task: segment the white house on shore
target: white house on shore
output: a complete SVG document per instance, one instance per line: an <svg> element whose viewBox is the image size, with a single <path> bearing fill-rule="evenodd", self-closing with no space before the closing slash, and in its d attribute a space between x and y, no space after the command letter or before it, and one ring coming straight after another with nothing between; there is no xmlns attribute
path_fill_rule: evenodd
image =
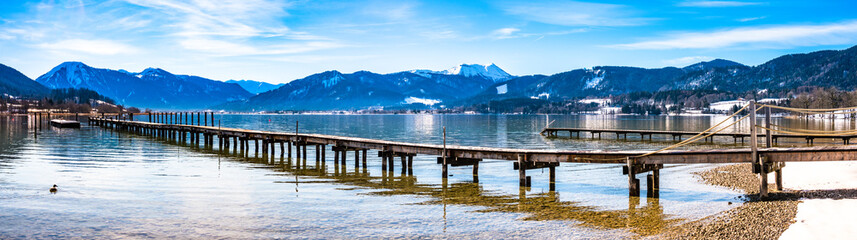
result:
<svg viewBox="0 0 857 240"><path fill-rule="evenodd" d="M709 105L709 109L713 111L719 112L724 111L726 112L731 111L736 105L739 109L743 107L749 103L749 101L740 98L737 100L724 101L714 102Z"/></svg>

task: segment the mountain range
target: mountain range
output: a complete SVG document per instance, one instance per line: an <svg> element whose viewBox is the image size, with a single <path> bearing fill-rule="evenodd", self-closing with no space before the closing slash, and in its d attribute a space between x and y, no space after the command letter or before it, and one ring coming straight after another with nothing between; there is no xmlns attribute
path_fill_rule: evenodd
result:
<svg viewBox="0 0 857 240"><path fill-rule="evenodd" d="M175 75L160 68L149 68L138 73L134 73L122 70L115 70L94 68L79 62L65 62L55 67L47 73L39 77L35 81L51 89L72 88L87 88L115 100L118 104L157 109L201 109L215 104L245 99L254 95L237 84L217 81L195 76L183 75Z"/></svg>
<svg viewBox="0 0 857 240"><path fill-rule="evenodd" d="M673 90L713 90L740 93L768 90L776 92L789 91L801 86L834 87L845 90L857 90L857 46L842 50L831 50L785 55L756 66L748 66L732 61L720 59L693 64L682 68L670 67L652 69L618 66L600 66L575 70L549 75L513 76L495 65L462 64L447 70L437 71L420 69L384 74L361 71L350 73L327 71L278 85L254 81L231 81L227 83L194 76L172 74L162 69L150 68L138 73L116 70L93 68L78 62L65 62L33 81L14 69L0 65L0 92L15 95L36 95L46 92L48 88L88 88L126 105L159 109L197 109L208 108L243 111L301 110L349 110L383 108L407 108L412 109L463 106L507 99L530 98L559 101L588 97L600 97L638 92L653 92ZM36 82L47 87L40 87Z"/></svg>
<svg viewBox="0 0 857 240"><path fill-rule="evenodd" d="M495 65L486 66L474 64L463 64L450 70L441 71L415 70L386 74L380 74L364 71L346 74L336 71L328 71L292 81L277 89L259 94L244 101L238 101L214 107L220 109L244 111L299 110L350 110L391 107L408 107L422 108L440 103L464 99L472 96L498 81L502 81L513 77Z"/></svg>

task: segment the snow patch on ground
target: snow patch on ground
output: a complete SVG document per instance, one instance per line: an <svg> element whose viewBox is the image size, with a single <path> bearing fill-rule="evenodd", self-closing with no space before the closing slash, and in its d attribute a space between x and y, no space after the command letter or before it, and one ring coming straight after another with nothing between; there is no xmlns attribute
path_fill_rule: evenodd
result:
<svg viewBox="0 0 857 240"><path fill-rule="evenodd" d="M793 224L781 235L779 239L853 239L857 234L857 228L853 228L857 220L857 199L805 199L798 206L798 211ZM857 188L857 162L789 162L783 169L783 188L798 190L852 189Z"/></svg>
<svg viewBox="0 0 857 240"><path fill-rule="evenodd" d="M503 84L503 85L496 87L497 93L498 94L504 94L508 92L507 85L508 84Z"/></svg>
<svg viewBox="0 0 857 240"><path fill-rule="evenodd" d="M441 102L440 100L432 99L419 98L411 96L412 97L405 98L404 101L407 104L411 104L418 103L423 104L429 106L431 106Z"/></svg>
<svg viewBox="0 0 857 240"><path fill-rule="evenodd" d="M586 81L584 88L585 89L590 89L598 87L598 86L603 80L605 76L605 72L603 70L599 69L598 70L594 70L594 72L595 76L590 79Z"/></svg>

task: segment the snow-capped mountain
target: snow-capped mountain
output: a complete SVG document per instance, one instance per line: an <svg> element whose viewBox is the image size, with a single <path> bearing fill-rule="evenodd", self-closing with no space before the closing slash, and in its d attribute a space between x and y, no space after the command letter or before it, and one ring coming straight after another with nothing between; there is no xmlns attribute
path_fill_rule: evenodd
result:
<svg viewBox="0 0 857 240"><path fill-rule="evenodd" d="M270 83L250 80L228 80L227 83L233 83L237 84L249 92L255 94L257 94L275 89L285 85L281 83L276 85Z"/></svg>
<svg viewBox="0 0 857 240"><path fill-rule="evenodd" d="M497 82L504 81L513 78L514 76L506 72L499 67L492 63L491 65L487 66L476 64L462 64L449 69L440 71L424 70L411 70L409 72L421 75L425 77L429 77L432 75L458 75L468 77L482 77Z"/></svg>
<svg viewBox="0 0 857 240"><path fill-rule="evenodd" d="M40 83L52 89L65 88L86 88L113 99L120 104L144 108L165 109L202 109L209 106L229 101L245 99L253 95L236 84L217 81L195 76L183 75L175 75L160 68L149 68L139 73L132 73L127 71L93 68L80 62L65 62L55 67L50 71L35 80Z"/></svg>

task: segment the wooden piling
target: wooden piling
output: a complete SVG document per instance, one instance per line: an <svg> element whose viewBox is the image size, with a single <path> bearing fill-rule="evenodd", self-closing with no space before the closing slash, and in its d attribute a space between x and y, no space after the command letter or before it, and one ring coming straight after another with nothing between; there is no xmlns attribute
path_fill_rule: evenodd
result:
<svg viewBox="0 0 857 240"><path fill-rule="evenodd" d="M549 191L555 191L555 181L556 179L555 166L551 165L550 167L549 165ZM478 161L477 164L476 166L478 166Z"/></svg>
<svg viewBox="0 0 857 240"><path fill-rule="evenodd" d="M755 164L758 164L759 171L760 187L760 198L767 198L767 174L764 167L764 159L759 157L758 150L758 137L756 125L756 105L754 99L749 102L750 126L751 150L751 158Z"/></svg>
<svg viewBox="0 0 857 240"><path fill-rule="evenodd" d="M519 179L519 186L521 187L525 187L526 185L526 174L525 155L519 153L517 163L518 161Z"/></svg>

